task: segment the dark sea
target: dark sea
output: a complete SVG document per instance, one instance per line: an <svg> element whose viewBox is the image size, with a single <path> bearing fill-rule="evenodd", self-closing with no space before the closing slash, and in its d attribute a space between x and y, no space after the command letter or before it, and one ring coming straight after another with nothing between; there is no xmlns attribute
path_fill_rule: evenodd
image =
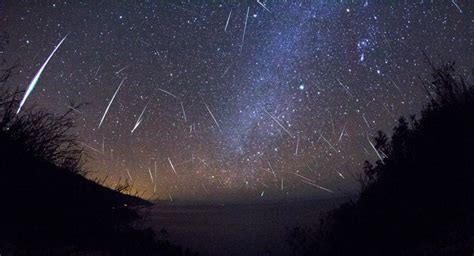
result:
<svg viewBox="0 0 474 256"><path fill-rule="evenodd" d="M157 233L163 228L169 233L170 241L198 252L202 255L217 256L226 255L230 256L251 255L288 255L291 251L286 241L289 230L295 227L315 227L319 216L334 208L344 200L342 199L317 200L276 203L233 204L215 205L196 205L156 204L149 212L148 220Z"/></svg>

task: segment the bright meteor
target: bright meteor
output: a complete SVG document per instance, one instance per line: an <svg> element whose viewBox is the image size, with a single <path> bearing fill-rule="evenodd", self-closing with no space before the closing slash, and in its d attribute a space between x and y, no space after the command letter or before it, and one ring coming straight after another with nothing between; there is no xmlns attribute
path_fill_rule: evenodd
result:
<svg viewBox="0 0 474 256"><path fill-rule="evenodd" d="M16 113L18 114L29 96L35 87L43 71L50 60L54 54L58 49L65 39L66 39L67 35L59 42L59 43L43 64L34 77L29 84L27 90L24 95L21 101L17 111Z"/></svg>
<svg viewBox="0 0 474 256"><path fill-rule="evenodd" d="M99 123L98 127L99 129L102 124L108 112L108 111L118 92L126 78L124 78L119 85L112 97Z"/></svg>

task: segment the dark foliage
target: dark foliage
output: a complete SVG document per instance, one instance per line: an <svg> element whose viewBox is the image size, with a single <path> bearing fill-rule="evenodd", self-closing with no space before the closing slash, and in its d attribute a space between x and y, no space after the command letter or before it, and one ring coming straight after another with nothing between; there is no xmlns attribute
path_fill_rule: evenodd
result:
<svg viewBox="0 0 474 256"><path fill-rule="evenodd" d="M295 229L289 238L296 255L473 255L474 247L474 89L462 78L455 75L454 64L449 64L439 67L432 66L433 70L432 82L422 85L432 101L422 110L420 118L410 117L409 121L401 117L398 124L394 129L390 140L382 131L374 138L374 145L384 158L373 165L367 160L364 165L364 174L360 176L362 190L358 200L344 205L328 214L319 227L314 229Z"/></svg>
<svg viewBox="0 0 474 256"><path fill-rule="evenodd" d="M137 211L150 203L139 198L122 194L118 191L125 189L128 185L117 186L117 191L102 186L93 181L87 179L82 175L83 151L71 131L74 125L74 119L71 111L59 116L34 108L23 110L17 115L19 92L6 89L5 81L12 75L12 69L6 69L0 75L0 199L1 206L0 217L0 255L192 255L188 250L184 252L180 247L170 244L162 232L158 238L152 230L141 227L142 217Z"/></svg>

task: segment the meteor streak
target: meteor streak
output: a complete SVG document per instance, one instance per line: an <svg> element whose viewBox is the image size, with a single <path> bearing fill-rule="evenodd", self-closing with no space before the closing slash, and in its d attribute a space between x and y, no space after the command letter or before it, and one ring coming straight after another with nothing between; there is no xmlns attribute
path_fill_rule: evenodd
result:
<svg viewBox="0 0 474 256"><path fill-rule="evenodd" d="M338 82L344 89L350 97L354 97L353 96L348 87L346 87L338 78L337 80Z"/></svg>
<svg viewBox="0 0 474 256"><path fill-rule="evenodd" d="M244 25L244 28L242 36L240 51L242 51L243 46L245 37L246 30L248 18L249 12L249 8L251 7L248 7L247 10L246 17Z"/></svg>
<svg viewBox="0 0 474 256"><path fill-rule="evenodd" d="M296 145L295 156L299 155L298 154L299 146L299 135L297 135L297 140Z"/></svg>
<svg viewBox="0 0 474 256"><path fill-rule="evenodd" d="M338 139L338 144L340 142L345 132L346 127L346 123L343 127L343 128Z"/></svg>
<svg viewBox="0 0 474 256"><path fill-rule="evenodd" d="M261 5L265 10L271 13L271 11L261 2L259 1L261 0L257 0L257 3Z"/></svg>
<svg viewBox="0 0 474 256"><path fill-rule="evenodd" d="M99 71L101 67L101 66L100 64L96 70L95 75L97 77Z"/></svg>
<svg viewBox="0 0 474 256"><path fill-rule="evenodd" d="M383 163L384 163L383 159L378 151L368 137L367 135L367 139L369 143L375 152L377 156L381 161Z"/></svg>
<svg viewBox="0 0 474 256"><path fill-rule="evenodd" d="M402 92L398 85L396 84L398 83L394 83L396 82L392 80L394 79L390 79L391 82L397 90L401 93L402 93Z"/></svg>
<svg viewBox="0 0 474 256"><path fill-rule="evenodd" d="M142 111L134 127L131 131L132 134L136 128L140 125L143 120L143 115L146 109L148 104L147 104Z"/></svg>
<svg viewBox="0 0 474 256"><path fill-rule="evenodd" d="M311 182L315 182L315 181L306 177L295 172L292 173L299 177L303 179Z"/></svg>
<svg viewBox="0 0 474 256"><path fill-rule="evenodd" d="M337 153L339 153L339 152L326 138L321 134L322 139Z"/></svg>
<svg viewBox="0 0 474 256"><path fill-rule="evenodd" d="M232 12L232 9L229 13L226 23L224 30L226 32L231 16Z"/></svg>
<svg viewBox="0 0 474 256"><path fill-rule="evenodd" d="M335 193L332 190L325 188L314 183L303 179L304 180L300 180L303 182L307 184L318 188L322 190L326 191L330 193Z"/></svg>
<svg viewBox="0 0 474 256"><path fill-rule="evenodd" d="M293 136L279 121L272 115L267 111L264 109L265 112L280 126L289 136L293 138Z"/></svg>
<svg viewBox="0 0 474 256"><path fill-rule="evenodd" d="M114 73L117 75L129 67L130 67L131 63L130 65L128 65L124 67L116 72Z"/></svg>
<svg viewBox="0 0 474 256"><path fill-rule="evenodd" d="M297 173L293 173L296 175L301 178L302 178L301 181L305 183L313 186L326 191L332 193L333 193L333 191L329 189L323 187L316 184L315 185L315 181L301 175Z"/></svg>
<svg viewBox="0 0 474 256"><path fill-rule="evenodd" d="M17 111L16 114L18 114L29 96L35 87L43 71L50 60L54 54L58 49L65 39L66 39L67 35L59 42L59 43L43 64L39 70L33 78L29 84L27 90L24 95L21 101Z"/></svg>
<svg viewBox="0 0 474 256"><path fill-rule="evenodd" d="M128 169L126 169L127 174L131 181L133 181L133 179Z"/></svg>
<svg viewBox="0 0 474 256"><path fill-rule="evenodd" d="M173 171L177 176L177 173L173 164L170 159L169 157L168 160Z"/></svg>
<svg viewBox="0 0 474 256"><path fill-rule="evenodd" d="M226 69L222 75L221 74L221 78L225 76L225 75L229 70L233 64L232 62Z"/></svg>
<svg viewBox="0 0 474 256"><path fill-rule="evenodd" d="M72 110L76 112L77 112L77 113L82 115L82 112L78 110L78 109L73 107L73 106L66 104L67 107Z"/></svg>
<svg viewBox="0 0 474 256"><path fill-rule="evenodd" d="M170 92L160 88L157 89L165 93L166 94L167 94L177 99L178 97Z"/></svg>
<svg viewBox="0 0 474 256"><path fill-rule="evenodd" d="M102 117L98 126L98 130L101 127L102 123L104 120L112 103L114 100L114 99L122 85L126 78L123 78L121 82L113 95L113 96L108 105Z"/></svg>
<svg viewBox="0 0 474 256"><path fill-rule="evenodd" d="M183 102L180 103L181 105L183 116L185 123L187 123L187 119L184 107Z"/></svg>
<svg viewBox="0 0 474 256"><path fill-rule="evenodd" d="M277 179L276 176L276 174L270 162L268 160L268 164L271 171L273 175L275 180Z"/></svg>
<svg viewBox="0 0 474 256"><path fill-rule="evenodd" d="M344 175L340 172L337 170L335 170L338 175L343 179L345 179Z"/></svg>
<svg viewBox="0 0 474 256"><path fill-rule="evenodd" d="M459 10L460 13L463 13L462 9L460 7L456 1L457 0L451 0L451 1L455 7Z"/></svg>
<svg viewBox="0 0 474 256"><path fill-rule="evenodd" d="M364 113L362 113L362 116L365 123L370 130L371 128L368 121L367 120Z"/></svg>
<svg viewBox="0 0 474 256"><path fill-rule="evenodd" d="M220 131L221 129L221 128L219 124L213 114L210 109L206 103L203 104L206 106L206 107L208 111L215 123L219 129Z"/></svg>
<svg viewBox="0 0 474 256"><path fill-rule="evenodd" d="M152 173L149 167L148 169L149 175L152 183L154 183L154 179L152 175Z"/></svg>
<svg viewBox="0 0 474 256"><path fill-rule="evenodd" d="M98 153L102 154L104 153L95 148L83 142L80 142L81 144L90 149Z"/></svg>

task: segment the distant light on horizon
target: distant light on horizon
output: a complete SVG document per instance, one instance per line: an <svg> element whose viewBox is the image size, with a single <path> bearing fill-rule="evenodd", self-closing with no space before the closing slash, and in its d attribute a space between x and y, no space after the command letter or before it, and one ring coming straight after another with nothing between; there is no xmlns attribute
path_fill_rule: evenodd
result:
<svg viewBox="0 0 474 256"><path fill-rule="evenodd" d="M77 1L61 1L26 3L20 1L3 6L3 23L10 40L1 57L13 64L19 59L20 65L8 85L26 90L21 106L36 105L58 114L70 110L71 102L88 104L75 111L78 136L90 156L86 167L92 177L106 178L110 186L128 180L135 192L146 198L174 201L192 200L275 200L340 196L341 191L354 191L359 187L349 174L359 172L364 160L380 159L368 141L378 130L391 131L397 116L415 114L428 99L417 83L417 76L429 75L430 68L420 50L424 50L432 60L454 60L461 67L474 67L471 51L474 41L468 32L472 25L474 5L459 1L415 2L393 1L389 4L365 1L313 1L308 3L259 1L242 4L223 4L205 1L170 4L165 1L146 1L125 6L119 2L109 3L105 12L100 8Z"/></svg>

